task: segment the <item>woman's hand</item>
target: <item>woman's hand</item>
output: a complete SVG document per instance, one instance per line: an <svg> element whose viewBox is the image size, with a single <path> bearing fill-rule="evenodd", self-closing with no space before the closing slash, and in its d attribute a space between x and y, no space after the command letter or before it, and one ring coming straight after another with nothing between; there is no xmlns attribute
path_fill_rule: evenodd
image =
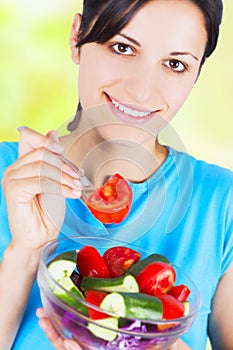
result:
<svg viewBox="0 0 233 350"><path fill-rule="evenodd" d="M59 154L63 151L55 131L44 136L26 127L21 133L19 145L19 156L17 161L6 170L2 184L6 199L10 229L12 234L12 239L5 251L0 266L0 308L1 312L0 325L0 350L10 349L13 342L22 318L23 313L36 275L42 249L47 242L56 239L63 221L65 212L65 197L78 198L81 194L81 185L77 174L59 159ZM12 278L12 271L15 277Z"/></svg>
<svg viewBox="0 0 233 350"><path fill-rule="evenodd" d="M47 316L43 308L38 308L36 314L39 319L39 324L45 333L47 337L55 348L57 350L82 350L82 349L75 341L67 339L62 338L57 332L54 328ZM166 350L191 350L191 348L187 345L180 339L177 341Z"/></svg>
<svg viewBox="0 0 233 350"><path fill-rule="evenodd" d="M64 219L65 211L65 197L74 198L80 197L81 193L81 186L77 174L59 159L59 155L63 149L59 142L56 132L52 132L44 136L28 128L24 128L21 132L19 147L19 159L7 169L3 181L3 187L5 194L7 203L9 223L12 234L12 240L13 244L25 251L33 251L34 253L42 247L48 242L56 238Z"/></svg>
<svg viewBox="0 0 233 350"><path fill-rule="evenodd" d="M80 346L74 341L69 339L65 339L58 334L47 317L45 312L43 308L39 308L36 313L39 319L39 324L45 333L47 337L56 350L82 350Z"/></svg>

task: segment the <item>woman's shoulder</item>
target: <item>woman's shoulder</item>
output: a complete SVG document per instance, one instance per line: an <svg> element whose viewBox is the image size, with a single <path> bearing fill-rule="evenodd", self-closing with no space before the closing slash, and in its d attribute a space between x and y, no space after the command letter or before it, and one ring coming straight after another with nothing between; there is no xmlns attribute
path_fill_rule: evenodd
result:
<svg viewBox="0 0 233 350"><path fill-rule="evenodd" d="M14 162L18 157L18 142L0 142L0 169L1 171Z"/></svg>
<svg viewBox="0 0 233 350"><path fill-rule="evenodd" d="M208 185L208 187L213 186L224 186L224 187L228 186L233 188L233 171L225 167L215 164L199 159L187 153L174 150L172 150L172 154L177 158L177 160L183 164L183 166L187 166L189 164L192 171L192 176L195 182L196 182Z"/></svg>

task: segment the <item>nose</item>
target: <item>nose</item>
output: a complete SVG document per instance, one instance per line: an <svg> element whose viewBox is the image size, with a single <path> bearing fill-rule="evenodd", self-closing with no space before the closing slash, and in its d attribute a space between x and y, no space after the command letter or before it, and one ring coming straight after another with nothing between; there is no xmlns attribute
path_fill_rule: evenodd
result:
<svg viewBox="0 0 233 350"><path fill-rule="evenodd" d="M165 96L166 96L164 89L164 83L158 67L155 66L155 65L144 62L143 64L139 65L132 70L128 72L127 77L125 80L125 88L130 102L151 110L159 110L161 113L167 110L168 108Z"/></svg>

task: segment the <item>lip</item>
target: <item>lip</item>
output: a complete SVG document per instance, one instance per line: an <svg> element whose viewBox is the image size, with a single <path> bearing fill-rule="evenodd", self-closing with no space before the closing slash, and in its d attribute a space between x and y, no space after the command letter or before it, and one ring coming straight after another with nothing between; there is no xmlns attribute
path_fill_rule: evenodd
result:
<svg viewBox="0 0 233 350"><path fill-rule="evenodd" d="M106 93L105 94L106 98L112 112L117 118L124 122L137 124L144 123L148 121L153 118L154 115L160 111L153 111L139 107L136 107L131 105L127 103L122 103L117 100ZM141 114L139 117L139 115L135 116L124 112L124 111L119 109L116 105L117 104L122 105L125 109L133 111L132 112L132 113Z"/></svg>

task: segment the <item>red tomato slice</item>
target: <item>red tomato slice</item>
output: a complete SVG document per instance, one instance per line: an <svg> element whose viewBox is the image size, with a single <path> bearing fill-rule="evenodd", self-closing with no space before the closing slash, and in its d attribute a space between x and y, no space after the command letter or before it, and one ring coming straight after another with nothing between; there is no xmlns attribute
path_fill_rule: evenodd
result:
<svg viewBox="0 0 233 350"><path fill-rule="evenodd" d="M111 277L117 277L121 276L135 263L140 259L141 255L140 253L130 248L125 247L121 246L118 246L110 248L104 253L103 258L104 260L110 273Z"/></svg>
<svg viewBox="0 0 233 350"><path fill-rule="evenodd" d="M184 316L184 313L185 309L183 303L179 301L172 296L167 294L159 294L155 296L162 301L163 311L162 318L165 320L170 320L182 317Z"/></svg>
<svg viewBox="0 0 233 350"><path fill-rule="evenodd" d="M176 274L174 268L170 265L164 262L153 262L148 265L137 275L136 279L139 286L140 292L154 296L157 296L157 294L166 293L173 287L176 278Z"/></svg>
<svg viewBox="0 0 233 350"><path fill-rule="evenodd" d="M94 216L104 224L117 223L121 222L128 214L131 207L132 201L132 191L127 181L118 174L114 174L105 184L92 194L91 194L86 203L88 207Z"/></svg>
<svg viewBox="0 0 233 350"><path fill-rule="evenodd" d="M171 295L178 300L182 302L186 301L190 293L190 291L188 287L186 285L182 284L181 285L173 286L173 288L167 293L170 295Z"/></svg>
<svg viewBox="0 0 233 350"><path fill-rule="evenodd" d="M106 265L103 259L99 253L94 247L90 246L83 246L78 253L76 262L77 268L82 277L87 276L91 277L108 278L110 277L110 274Z"/></svg>
<svg viewBox="0 0 233 350"><path fill-rule="evenodd" d="M90 303L94 305L99 307L102 301L105 297L107 294L107 293L100 291L96 291L88 290L90 291L86 291L85 296L86 294L86 300ZM88 310L90 318L94 320L107 318L109 315L99 311L92 309L94 308L88 307Z"/></svg>

